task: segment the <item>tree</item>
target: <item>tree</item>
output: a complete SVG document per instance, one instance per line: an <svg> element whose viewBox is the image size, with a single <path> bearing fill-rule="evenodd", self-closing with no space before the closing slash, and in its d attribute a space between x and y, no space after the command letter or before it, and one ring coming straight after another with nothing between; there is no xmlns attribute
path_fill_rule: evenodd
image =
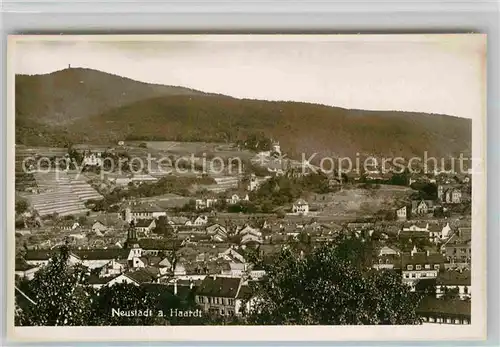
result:
<svg viewBox="0 0 500 347"><path fill-rule="evenodd" d="M165 236L163 237L168 237L172 236L174 231L172 225L168 224L168 220L166 216L160 216L153 231L154 234Z"/></svg>
<svg viewBox="0 0 500 347"><path fill-rule="evenodd" d="M421 279L416 283L415 287L415 291L425 296L431 296L435 297L436 293L436 280L435 278L431 278L429 279Z"/></svg>
<svg viewBox="0 0 500 347"><path fill-rule="evenodd" d="M396 220L396 212L392 210L379 210L375 215L376 220L383 221L392 221Z"/></svg>
<svg viewBox="0 0 500 347"><path fill-rule="evenodd" d="M26 224L24 220L22 219L16 219L15 222L15 228L18 229L24 229L26 226Z"/></svg>
<svg viewBox="0 0 500 347"><path fill-rule="evenodd" d="M69 248L65 246L49 261L48 265L39 270L35 275L34 279L27 284L26 289L26 293L35 303L27 302L18 314L17 320L20 325L51 326L68 325L73 326L86 325L89 320L91 313L91 296L92 288L85 284L86 270L80 265L70 266L69 261Z"/></svg>
<svg viewBox="0 0 500 347"><path fill-rule="evenodd" d="M133 284L121 283L103 287L98 291L94 290L87 282L88 274L85 268L79 264L71 265L69 259L69 248L65 246L53 256L48 265L37 272L33 280L16 279L16 325L31 326L55 326L64 325L77 326L100 325L151 325L178 324L204 324L200 319L191 319L170 317L170 309L193 310L197 308L192 291L182 297L174 295L163 285L157 284L137 286ZM135 316L115 314L118 309L127 312L136 312ZM141 314L145 311L149 311L147 315Z"/></svg>
<svg viewBox="0 0 500 347"><path fill-rule="evenodd" d="M28 202L24 199L16 199L15 206L15 211L17 214L21 214L27 211L29 206Z"/></svg>
<svg viewBox="0 0 500 347"><path fill-rule="evenodd" d="M92 304L93 317L90 325L144 325L165 324L165 320L164 315L158 316L159 311L154 296L143 287L128 283L118 283L111 286L105 286L100 289ZM113 314L113 309L120 309L124 311L136 312L135 316L121 316L117 314Z"/></svg>
<svg viewBox="0 0 500 347"><path fill-rule="evenodd" d="M417 199L432 200L436 200L437 198L437 185L433 183L420 182L416 182L409 186L413 189L418 191L413 198Z"/></svg>
<svg viewBox="0 0 500 347"><path fill-rule="evenodd" d="M459 299L459 288L457 287L451 288L444 286L443 290L444 292L443 296L441 298L444 300L454 300Z"/></svg>
<svg viewBox="0 0 500 347"><path fill-rule="evenodd" d="M404 186L408 185L410 177L410 174L408 169L405 170L405 171L401 173L397 173L393 174L391 178L389 179L387 183L393 185L399 185Z"/></svg>
<svg viewBox="0 0 500 347"><path fill-rule="evenodd" d="M418 324L420 320L415 312L419 302L419 295L411 292L409 288L402 283L401 276L391 271L376 271L367 266L362 258L366 251L359 240L343 238L332 244L320 246L307 254L294 252L291 248L284 248L270 261L259 263L266 271L266 277L264 281L252 284L255 295L255 300L250 311L244 313L247 323L255 324L285 325L289 324L308 325L312 324L329 325L380 324Z"/></svg>
<svg viewBox="0 0 500 347"><path fill-rule="evenodd" d="M282 210L278 210L276 213L277 218L280 219L284 219L286 216L285 212Z"/></svg>

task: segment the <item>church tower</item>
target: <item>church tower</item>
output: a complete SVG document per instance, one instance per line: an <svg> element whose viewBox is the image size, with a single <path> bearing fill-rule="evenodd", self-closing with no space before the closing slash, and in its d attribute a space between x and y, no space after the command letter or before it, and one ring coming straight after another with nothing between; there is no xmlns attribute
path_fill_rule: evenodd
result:
<svg viewBox="0 0 500 347"><path fill-rule="evenodd" d="M135 221L132 220L129 225L127 233L127 239L125 244L125 248L139 248L139 244L137 236L137 232L135 226Z"/></svg>

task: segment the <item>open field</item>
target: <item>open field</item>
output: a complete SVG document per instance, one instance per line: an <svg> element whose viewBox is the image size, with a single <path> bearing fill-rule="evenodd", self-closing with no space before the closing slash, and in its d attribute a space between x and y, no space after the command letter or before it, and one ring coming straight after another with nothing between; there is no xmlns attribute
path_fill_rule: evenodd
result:
<svg viewBox="0 0 500 347"><path fill-rule="evenodd" d="M346 189L333 193L312 195L308 200L311 205L317 208L318 216L351 216L356 217L369 216L381 210L393 209L406 202L411 194L415 191L410 188L402 186L386 185L380 185L379 188L362 189L357 187L350 189Z"/></svg>
<svg viewBox="0 0 500 347"><path fill-rule="evenodd" d="M154 203L161 208L168 209L177 207L181 207L188 203L191 198L178 195L169 193L170 194L166 194L158 196L146 198L141 198L137 200L144 202L149 202Z"/></svg>
<svg viewBox="0 0 500 347"><path fill-rule="evenodd" d="M196 157L202 157L204 153L209 160L211 155L218 156L224 159L238 157L244 160L248 160L254 156L254 153L246 150L239 150L230 144L213 142L188 142L166 141L127 141L125 145L132 146L138 146L141 144L146 144L148 150L153 152L171 154L181 156L190 155L192 154Z"/></svg>

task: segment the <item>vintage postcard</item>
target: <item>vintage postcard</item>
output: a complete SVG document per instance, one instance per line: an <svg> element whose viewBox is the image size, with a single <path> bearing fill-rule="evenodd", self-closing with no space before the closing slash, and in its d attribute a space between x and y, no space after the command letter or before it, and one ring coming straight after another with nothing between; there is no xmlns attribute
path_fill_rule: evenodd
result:
<svg viewBox="0 0 500 347"><path fill-rule="evenodd" d="M9 216L9 335L17 341L149 341L436 340L486 339L486 35L477 34L431 34L427 35L242 35L10 36L8 44L8 122Z"/></svg>

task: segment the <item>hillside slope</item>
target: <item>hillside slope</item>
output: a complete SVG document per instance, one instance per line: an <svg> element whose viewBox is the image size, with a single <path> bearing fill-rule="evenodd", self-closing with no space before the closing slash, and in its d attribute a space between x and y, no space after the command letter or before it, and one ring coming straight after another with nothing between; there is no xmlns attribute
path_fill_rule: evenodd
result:
<svg viewBox="0 0 500 347"><path fill-rule="evenodd" d="M55 124L68 123L74 120L103 113L108 110L141 100L163 95L203 95L204 93L186 88L149 84L94 70L81 68L70 68L43 75L16 75L16 118L21 119L35 119L46 124Z"/></svg>
<svg viewBox="0 0 500 347"><path fill-rule="evenodd" d="M183 88L149 85L91 70L72 69L45 76L18 76L16 80L16 143L31 145L58 145L69 142L107 143L125 139L146 140L213 141L230 142L245 139L248 135L261 132L280 141L284 150L291 155L298 156L302 153L324 155L336 157L361 155L394 156L423 156L425 151L430 155L445 157L463 152L470 153L471 145L471 120L442 115L392 111L374 111L354 110L296 102L273 102L258 100L243 100L221 95L208 94ZM82 78L79 74L84 74L84 83L76 83ZM59 73L64 73L65 78L57 77Z"/></svg>
<svg viewBox="0 0 500 347"><path fill-rule="evenodd" d="M232 98L197 96L172 96L145 100L129 105L114 109L106 113L77 122L68 130L74 132L74 136L83 141L116 141L122 139L197 141L233 141L244 139L250 134L260 132L279 140L286 151L296 156L302 153L310 154L317 152L322 155L335 156L353 155L410 156L423 156L425 150L434 155L447 156L470 150L471 132L471 121L449 116L399 112L381 112L344 109L311 104L288 102L273 102L254 100L240 100Z"/></svg>

